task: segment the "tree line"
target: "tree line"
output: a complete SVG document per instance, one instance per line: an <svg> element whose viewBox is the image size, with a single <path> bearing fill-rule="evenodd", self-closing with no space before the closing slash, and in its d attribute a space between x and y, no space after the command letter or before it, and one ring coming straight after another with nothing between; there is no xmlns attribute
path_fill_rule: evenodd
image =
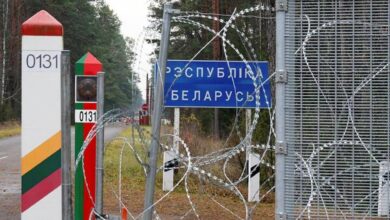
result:
<svg viewBox="0 0 390 220"><path fill-rule="evenodd" d="M264 60L269 61L270 68L270 72L274 71L275 43L275 26L274 13L265 11L257 11L237 19L234 23L239 30L246 34L254 49L258 60ZM183 60L190 59L205 45L213 38L214 34L206 30L193 25L184 23L172 22L171 34L168 59L178 59ZM174 2L173 8L186 12L190 14L200 12L208 16L214 16L227 21L232 14L241 10L259 5L274 6L275 0L181 0ZM218 109L218 116L213 109L182 109L184 117L194 114L200 122L202 129L205 134L209 134L217 132L216 136L224 138L229 135L235 119L236 109ZM220 39L216 38L213 44L209 44L202 52L195 57L196 60L225 60L225 56ZM150 19L153 21L152 26L157 32L161 31L162 8L165 1L159 0L154 0L151 9ZM257 131L254 135L255 141L266 141L268 135L269 127L265 126L269 121L269 117L268 110L262 110ZM255 58L248 52L249 48L244 44L242 36L230 28L227 34L230 41L245 55L247 60L254 60ZM213 20L198 18L190 18L218 31L223 27L224 23L217 25L213 24ZM242 60L230 47L226 47L228 56L228 60ZM241 111L240 115L244 118L244 111ZM159 42L159 39L154 39L155 42ZM243 124L245 120L240 120Z"/></svg>
<svg viewBox="0 0 390 220"><path fill-rule="evenodd" d="M86 0L2 0L0 3L0 122L13 119L20 120L21 106L21 26L23 22L36 13L41 10L46 10L64 25L64 48L71 51L72 72L74 73L74 63L88 51L94 54L102 63L106 73L105 88L105 102L106 110L114 108L129 109L133 101L134 102L140 103L142 98L138 88L132 84L132 74L136 81L138 77L131 67L134 57L131 47L133 46L133 40L122 36L120 32L120 22L118 18L103 0L90 1ZM133 93L135 97L131 97Z"/></svg>
<svg viewBox="0 0 390 220"><path fill-rule="evenodd" d="M211 146L198 143L194 139L211 138L217 142L213 143L218 145L218 140L223 140L225 147L234 146L240 142L240 138L235 130L237 127L241 134L245 134L245 109L209 109L181 108L181 128L184 140L188 141L191 146L191 150L202 152L207 150L200 148L211 148ZM233 24L246 35L254 50L255 56L250 52L251 48L244 42L243 36L233 29L227 31L228 40L235 45L248 61L258 60L269 61L269 73L273 72L275 68L275 13L270 11L257 11L237 19ZM186 23L172 22L168 58L173 59L185 60L192 59L196 53L195 60L237 60L242 60L230 47L226 47L226 58L222 40L217 38L208 44L215 35L205 29ZM200 13L207 16L215 16L227 22L232 14L248 8L262 5L273 7L275 0L180 0L174 1L173 8L189 14ZM268 109L261 109L258 122L252 136L252 142L258 144L268 143L271 120ZM153 0L150 16L152 26L157 32L161 32L161 25L162 11L164 0ZM196 17L191 17L190 19L203 24L218 32L226 23L215 24L213 20ZM234 158L233 167L239 167L244 168L246 155L242 154ZM272 176L272 171L264 167L260 167L261 176ZM266 155L263 159L273 165L275 158L273 153ZM165 114L172 116L172 109L165 109ZM273 180L265 184L269 188L273 186ZM272 136L269 144L275 144ZM187 131L193 138L185 136ZM160 39L152 39L158 43ZM235 121L237 113L239 118ZM274 94L273 88L270 93ZM202 52L197 54L202 48ZM209 45L203 48L207 44Z"/></svg>

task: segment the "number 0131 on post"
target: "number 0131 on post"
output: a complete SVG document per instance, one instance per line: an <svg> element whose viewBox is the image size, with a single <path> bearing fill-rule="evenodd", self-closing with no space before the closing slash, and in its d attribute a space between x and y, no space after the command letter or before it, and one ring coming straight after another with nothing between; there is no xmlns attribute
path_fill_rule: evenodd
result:
<svg viewBox="0 0 390 220"><path fill-rule="evenodd" d="M75 110L75 122L78 123L96 123L97 119L97 111L95 110Z"/></svg>
<svg viewBox="0 0 390 220"><path fill-rule="evenodd" d="M22 67L24 72L45 72L60 71L61 66L60 64L61 56L61 52L59 51L23 51L22 56Z"/></svg>

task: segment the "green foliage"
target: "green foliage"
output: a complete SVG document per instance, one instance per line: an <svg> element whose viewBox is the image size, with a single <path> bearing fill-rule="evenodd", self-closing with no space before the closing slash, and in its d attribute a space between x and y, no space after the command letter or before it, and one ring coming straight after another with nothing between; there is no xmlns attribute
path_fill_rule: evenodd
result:
<svg viewBox="0 0 390 220"><path fill-rule="evenodd" d="M134 58L134 54L130 51L133 44L133 40L124 38L120 32L120 22L118 18L103 0L98 0L92 3L86 0L32 0L26 1L15 0L13 4L10 4L10 11L8 15L9 27L12 23L12 30L16 29L19 35L22 22L41 10L46 10L64 25L64 48L71 51L71 55L72 71L76 61L88 51L95 55L102 63L106 73L105 98L106 111L112 108L120 108L125 109L130 107L132 102L140 103L142 98L138 88L132 88L131 80L134 73L131 67ZM20 118L20 86L20 63L12 60L19 60L20 46L20 38L17 36L13 36L11 31L8 41L12 50L8 50L5 58L7 66L6 73L7 84L5 88L6 97L13 95L12 103L5 102L0 107L0 121L8 120L14 118ZM0 13L4 14L4 10L0 7ZM20 19L15 21L14 17ZM2 50L0 47L0 54L2 54ZM74 94L70 95L73 99ZM15 12L17 15L12 16Z"/></svg>
<svg viewBox="0 0 390 220"><path fill-rule="evenodd" d="M14 112L10 101L6 101L3 105L0 105L0 122L7 121L17 118L16 112Z"/></svg>
<svg viewBox="0 0 390 220"><path fill-rule="evenodd" d="M118 19L104 2L99 2L96 7L97 9L97 22L100 26L97 32L98 37L97 37L96 42L90 50L94 53L101 55L97 55L103 64L106 72L106 106L109 108L113 107L118 108L128 108L132 100L132 90L131 77L133 73L131 67L131 63L133 60L133 54L130 49L133 43L132 39L124 39L120 32L120 23Z"/></svg>
<svg viewBox="0 0 390 220"><path fill-rule="evenodd" d="M213 59L213 50L212 43L208 42L215 36L211 32L193 25L182 23L173 22L171 30L171 39L169 47L169 59L182 59L209 60ZM238 18L234 24L239 30L245 34L255 51L257 60L270 60L270 71L272 71L274 50L272 38L273 38L274 22L269 19L260 19L259 12L247 14L250 16ZM220 19L227 21L232 14L244 9L258 5L260 3L270 5L274 4L274 0L265 0L260 2L256 0L243 0L239 1L229 0L220 0L219 11ZM199 12L208 13L212 16L212 0L181 0L175 2L173 7L182 11L193 13ZM195 114L201 123L201 128L204 133L208 134L212 133L214 114L214 109L191 109L183 112L185 114ZM232 129L236 113L235 109L219 109L219 128L221 137L227 137ZM248 60L254 60L255 56L249 53L250 49L244 41L243 37L235 30L230 28L227 33L228 38L243 55ZM254 135L255 141L266 141L269 129L269 120L268 111L263 111L258 126ZM155 0L151 7L151 19L155 21L154 29L159 32L161 28L159 20L162 16L163 1L159 0ZM221 46L221 60L241 60L240 56L234 51L231 47L227 46L227 57L224 53ZM193 20L211 28L213 27L211 19L191 18ZM207 44L208 44L196 57L192 57ZM271 17L272 15L262 12L264 17ZM221 23L219 28L222 28L225 23ZM242 116L239 120L243 120Z"/></svg>

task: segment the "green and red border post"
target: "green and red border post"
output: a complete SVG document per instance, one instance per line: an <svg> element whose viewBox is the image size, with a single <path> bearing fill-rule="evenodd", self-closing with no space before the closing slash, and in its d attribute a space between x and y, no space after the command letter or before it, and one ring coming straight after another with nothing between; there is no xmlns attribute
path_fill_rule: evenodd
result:
<svg viewBox="0 0 390 220"><path fill-rule="evenodd" d="M75 157L76 159L86 138L94 125L96 124L97 118L96 107L97 109L96 96L96 87L97 73L102 71L103 66L100 61L95 58L92 54L88 52L81 59L77 61L75 66L76 70L75 77L75 101ZM84 153L84 173L83 170L83 166L81 160L76 168L75 177L75 220L88 219L93 209L95 201L95 185L96 179L95 175L96 155L96 136L90 142ZM85 98L79 96L82 89L91 90L93 92L84 92ZM93 83L95 79L95 86Z"/></svg>

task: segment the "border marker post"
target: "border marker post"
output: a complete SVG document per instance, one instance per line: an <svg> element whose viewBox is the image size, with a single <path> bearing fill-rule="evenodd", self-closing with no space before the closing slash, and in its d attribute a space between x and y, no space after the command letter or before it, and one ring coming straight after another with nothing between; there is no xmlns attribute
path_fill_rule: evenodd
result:
<svg viewBox="0 0 390 220"><path fill-rule="evenodd" d="M97 73L102 71L102 65L100 61L95 58L92 54L88 52L81 58L77 61L75 66L76 70L75 79L75 158L77 159L84 142L92 128L96 124L97 120ZM95 171L96 167L96 136L91 139L83 155L84 159L80 161L78 165L75 169L75 220L89 219L90 214L93 210L93 204L95 201L96 175Z"/></svg>
<svg viewBox="0 0 390 220"><path fill-rule="evenodd" d="M62 197L61 140L61 52L63 49L63 25L47 12L43 10L33 16L22 24L22 103L21 166L22 183L21 198L21 220L44 219L62 219Z"/></svg>

